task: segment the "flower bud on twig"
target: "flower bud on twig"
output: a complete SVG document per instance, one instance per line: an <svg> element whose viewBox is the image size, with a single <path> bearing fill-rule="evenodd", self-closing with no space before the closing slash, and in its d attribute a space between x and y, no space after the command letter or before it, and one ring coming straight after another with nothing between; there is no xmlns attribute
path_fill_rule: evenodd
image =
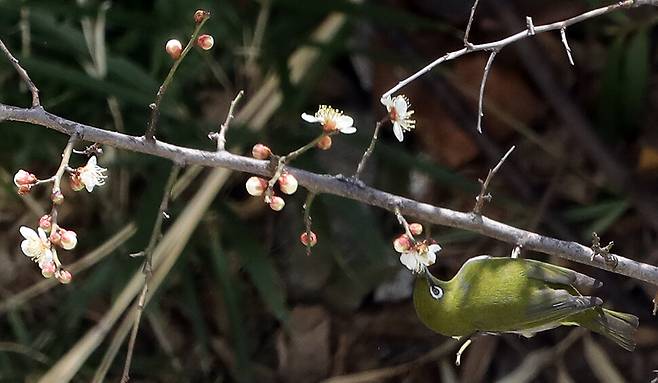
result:
<svg viewBox="0 0 658 383"><path fill-rule="evenodd" d="M70 250L74 248L77 244L77 235L74 231L68 230L63 230L62 228L61 233L61 246L66 250Z"/></svg>
<svg viewBox="0 0 658 383"><path fill-rule="evenodd" d="M404 252L408 251L412 246L411 240L409 238L406 234L403 234L396 238L393 242L393 246L396 251L401 253Z"/></svg>
<svg viewBox="0 0 658 383"><path fill-rule="evenodd" d="M409 225L409 229L411 233L415 236L422 234L423 230L423 226L419 223L412 223L410 224Z"/></svg>
<svg viewBox="0 0 658 383"><path fill-rule="evenodd" d="M72 278L72 276L70 272L65 270L59 270L61 271L55 273L55 275L59 282L63 284L67 284L71 282Z"/></svg>
<svg viewBox="0 0 658 383"><path fill-rule="evenodd" d="M317 243L317 237L315 233L311 231L310 234L310 245L309 242L309 237L307 232L303 232L300 236L300 240L303 245L312 247L316 245Z"/></svg>
<svg viewBox="0 0 658 383"><path fill-rule="evenodd" d="M329 150L332 144L332 140L330 136L323 136L318 142L316 145L319 149L324 150Z"/></svg>
<svg viewBox="0 0 658 383"><path fill-rule="evenodd" d="M272 152L270 148L265 145L259 143L259 144L254 145L252 149L252 155L255 159L264 160L268 159L272 154Z"/></svg>
<svg viewBox="0 0 658 383"><path fill-rule="evenodd" d="M280 176L278 180L280 190L284 193L290 195L295 193L298 187L298 182L295 177L287 173Z"/></svg>
<svg viewBox="0 0 658 383"><path fill-rule="evenodd" d="M258 196L262 195L267 188L268 184L266 180L259 177L252 176L248 179L245 185L248 193L253 196Z"/></svg>
<svg viewBox="0 0 658 383"><path fill-rule="evenodd" d="M197 9L199 10L196 10L193 17L196 24L198 24L202 22L202 21L210 16L210 12L207 11L202 9Z"/></svg>
<svg viewBox="0 0 658 383"><path fill-rule="evenodd" d="M48 279L53 277L56 271L56 267L53 261L49 261L41 265L41 272L43 277Z"/></svg>
<svg viewBox="0 0 658 383"><path fill-rule="evenodd" d="M204 50L209 50L213 47L214 43L214 39L211 35L205 34L201 35L197 38L197 45Z"/></svg>
<svg viewBox="0 0 658 383"><path fill-rule="evenodd" d="M52 224L52 219L51 215L47 214L41 217L39 221L39 227L41 227L45 232L49 232L51 228Z"/></svg>
<svg viewBox="0 0 658 383"><path fill-rule="evenodd" d="M61 191L59 190L53 190L52 194L51 195L51 202L52 200L53 204L58 205L62 204L64 200L64 197Z"/></svg>
<svg viewBox="0 0 658 383"><path fill-rule="evenodd" d="M271 209L275 211L278 211L282 210L285 205L285 201L280 197L276 196L272 196L270 199L269 205Z"/></svg>
<svg viewBox="0 0 658 383"><path fill-rule="evenodd" d="M20 169L14 176L14 182L16 186L20 188L23 185L32 185L37 182L37 179L35 175L24 170Z"/></svg>
<svg viewBox="0 0 658 383"><path fill-rule="evenodd" d="M183 49L182 44L179 40L175 39L169 39L171 40L167 41L165 49L172 59L176 60L180 58Z"/></svg>

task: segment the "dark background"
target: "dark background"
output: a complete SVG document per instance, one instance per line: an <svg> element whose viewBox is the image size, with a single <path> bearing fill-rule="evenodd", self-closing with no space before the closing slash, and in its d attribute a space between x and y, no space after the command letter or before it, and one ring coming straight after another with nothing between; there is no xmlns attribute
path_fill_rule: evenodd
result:
<svg viewBox="0 0 658 383"><path fill-rule="evenodd" d="M606 282L598 293L610 307L640 316L637 350L631 354L599 336L562 327L528 339L512 336L479 338L466 353L461 367L454 367L454 350L440 348L451 340L430 332L416 319L409 297L409 274L398 261L390 241L401 232L393 214L333 196L319 196L313 206L313 227L320 240L309 258L301 245L303 190L286 199L286 209L276 214L244 191L245 174L231 174L208 209L196 218L198 225L164 282L157 285L140 327L132 369L133 381L264 382L310 382L369 370L375 375L347 377L334 382L389 381L393 382L584 381L649 381L658 365L658 329L651 311L655 287L607 272L528 252L522 255L578 269ZM99 1L0 1L0 36L34 78L46 110L78 122L135 135L144 134L150 104L171 63L163 44L173 36L185 41L193 29L192 13L199 7L213 12L204 30L215 37L215 47L209 53L194 49L184 61L164 101L157 138L175 144L211 150L214 144L205 137L223 121L230 102L240 88L247 92L239 108L249 104L252 116L237 119L228 134L229 148L248 148L261 141L281 155L310 141L319 131L298 118L302 112L314 112L319 104L331 104L354 117L357 135L336 137L330 152L310 151L293 165L318 172L351 174L385 110L377 101L384 91L443 53L459 48L471 4L463 1L369 1L358 5L345 1L181 1L112 2L106 10ZM589 245L593 231L615 244L614 252L650 264L657 263L658 179L656 8L647 7L614 13L570 27L567 31L576 66L570 66L557 31L506 48L498 55L486 86L484 135L475 134L478 91L487 54L477 52L441 66L404 89L416 111L417 129L398 144L388 124L366 170L365 181L377 188L457 210L470 210L479 189L478 181L512 144L518 147L492 185L494 201L485 208L489 217L540 233ZM0 128L0 381L32 381L47 371L104 317L142 261L128 256L146 246L171 163L166 160L107 148L98 163L109 169L108 183L92 194L63 191L67 197L59 222L79 234L77 250L61 254L66 264L75 262L134 220L139 231L96 265L74 275L73 283L16 300L15 295L43 279L35 266L20 252L18 226L35 226L41 209L48 209L46 187L35 190L30 201L16 195L11 176L22 167L44 178L54 174L67 137L37 126L4 122ZM474 23L471 42L493 41L523 29L527 14L538 24L560 20L607 3L596 1L482 1ZM511 245L452 228L431 227L431 234L444 248L433 271L446 279L468 258L480 254L509 255ZM31 98L4 57L0 62L0 101L27 107ZM173 222L202 187L210 170L198 169L169 210ZM73 381L91 381L115 335L115 326L85 361ZM345 23L319 42L310 36L336 10L346 15ZM315 55L302 70L289 71L288 58L301 48L314 48ZM125 340L108 372L108 381L119 381L125 355ZM273 75L281 98L265 92Z"/></svg>

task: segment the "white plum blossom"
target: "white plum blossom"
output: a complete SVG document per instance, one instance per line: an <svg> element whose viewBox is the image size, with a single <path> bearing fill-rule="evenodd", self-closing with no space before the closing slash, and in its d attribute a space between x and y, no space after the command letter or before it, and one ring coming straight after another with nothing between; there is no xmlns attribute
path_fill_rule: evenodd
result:
<svg viewBox="0 0 658 383"><path fill-rule="evenodd" d="M403 95L399 95L393 98L389 95L381 98L381 103L386 107L389 114L389 117L393 125L393 131L398 141L402 142L403 140L405 131L410 131L415 128L415 120L409 118L413 115L414 111L410 109L410 103L407 97Z"/></svg>
<svg viewBox="0 0 658 383"><path fill-rule="evenodd" d="M19 230L25 239L21 242L21 249L23 253L41 266L53 261L55 255L50 242L44 230L40 227L36 231L23 225Z"/></svg>
<svg viewBox="0 0 658 383"><path fill-rule="evenodd" d="M415 273L419 273L423 271L425 267L428 267L432 265L436 262L436 254L441 250L441 246L437 244L433 244L427 245L424 241L409 250L404 252L400 256L400 262L411 271Z"/></svg>
<svg viewBox="0 0 658 383"><path fill-rule="evenodd" d="M355 133L357 129L353 125L353 118L344 114L339 110L335 109L330 106L325 105L321 105L315 115L305 113L301 115L302 119L310 123L320 123L322 126L324 131L328 133L335 131L345 134L350 134Z"/></svg>
<svg viewBox="0 0 658 383"><path fill-rule="evenodd" d="M105 184L105 180L107 177L104 173L107 169L101 167L97 165L97 160L96 156L92 156L88 161L86 165L77 169L77 172L80 180L88 192L92 192L95 186L101 186Z"/></svg>

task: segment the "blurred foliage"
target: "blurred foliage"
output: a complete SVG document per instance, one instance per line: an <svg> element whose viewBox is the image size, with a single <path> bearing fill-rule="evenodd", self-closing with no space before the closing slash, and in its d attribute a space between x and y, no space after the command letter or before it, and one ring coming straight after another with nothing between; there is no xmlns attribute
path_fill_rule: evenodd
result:
<svg viewBox="0 0 658 383"><path fill-rule="evenodd" d="M216 47L208 53L194 49L182 65L164 100L157 138L171 143L210 150L215 145L206 138L224 119L228 104L239 88L247 91L243 105L258 91L267 75L278 75L283 100L262 131L236 122L228 133L229 147L244 148L263 141L281 155L309 141L317 132L298 118L301 113L314 111L318 103L330 103L354 116L360 131L349 139L339 136L330 152L309 153L293 165L327 174L352 173L382 111L378 94L432 58L458 46L469 5L462 2L385 1L381 2L263 0L203 1L163 0L136 2L0 0L0 37L21 61L40 90L46 110L78 122L135 135L144 133L151 102L172 61L164 52L164 42L173 37L185 40L193 28L191 14L200 7L213 13L204 31L215 36ZM280 364L284 351L298 329L299 306L324 306L332 320L332 339L320 339L339 356L327 361L327 371L344 373L412 360L443 341L412 320L397 325L410 315L409 298L400 303L375 300L373 290L396 277L401 267L389 241L401 231L391 214L334 196L319 196L312 209L313 229L321 240L309 258L297 239L302 230L303 190L288 199L284 211L276 215L261 204L257 209L243 189L246 175L234 174L225 184L182 254L148 306L137 340L132 375L139 381L251 381L286 380L288 372ZM60 286L0 316L0 343L24 346L25 352L0 352L0 381L30 381L46 371L101 319L142 262L128 256L147 244L170 164L162 159L107 148L99 162L110 171L110 182L98 192L71 194L62 214L66 226L78 231L80 243L68 263L100 244L131 220L138 224L138 233L111 255L64 287ZM648 245L623 241L640 230L630 197L607 186L595 168L569 140L558 137L562 127L550 111L519 123L560 148L566 157L552 164L534 142L503 123L485 138L499 147L519 145L518 175L529 191L525 196L503 174L496 180L490 213L493 217L525 228L537 221L541 233L554 234L551 218L579 240L588 241L593 231L613 237L621 248L647 258ZM578 63L573 88L579 89L583 108L596 124L598 133L629 161L638 146L656 143L646 127L655 127L656 98L649 84L656 84L655 15L615 14L577 26L569 36L577 53L590 47L597 59ZM433 114L440 106L434 81L458 70L458 61L429 75L409 90L417 95L419 130L438 132L458 124L477 154L457 165L428 150L428 146L451 145L451 136L409 136L401 146L386 128L366 172L367 183L388 191L461 210L469 210L488 167L495 162L456 118ZM44 178L54 173L67 138L41 127L5 122L0 125L0 171L10 174L23 167ZM10 296L41 280L35 268L19 253L17 228L23 224L34 226L35 219L15 194L10 180L2 177L0 256L9 272L0 275L3 298ZM432 236L444 245L445 260L436 268L439 273L452 273L465 258L480 253L509 254L509 247L456 229L434 228ZM0 60L0 101L5 104L27 106L30 97L5 59ZM298 83L290 79L288 59L297 49L310 46L319 48L320 56ZM331 12L343 12L349 21L326 44L310 40L313 32ZM648 297L636 285L623 287L624 294L640 291L631 301L615 296L620 311L647 310ZM74 381L89 381L97 370L113 332L84 364ZM169 213L174 221L209 173L204 170L172 205ZM582 10L599 5L600 1L558 2L558 11ZM514 368L502 355L499 367L490 369L486 382L505 375ZM437 366L410 373L410 381L435 381ZM125 353L125 342L109 371L108 380L118 381ZM528 352L514 339L497 347L508 347L520 361ZM541 1L527 9L552 16L552 2ZM522 73L516 60L503 56L496 65ZM553 345L565 332L538 336L538 343ZM454 98L469 106L475 121L472 96L455 91ZM489 15L485 28L474 25L476 36L488 36L493 21ZM375 324L379 312L390 322L379 333ZM645 230L636 235L651 244L656 234ZM38 191L32 195L46 209L45 194ZM573 376L592 377L579 365ZM547 208L541 201L555 188ZM487 112L486 122L497 119L495 112ZM522 76L523 87L536 91ZM362 332L369 341L356 342ZM263 27L262 39L253 35Z"/></svg>

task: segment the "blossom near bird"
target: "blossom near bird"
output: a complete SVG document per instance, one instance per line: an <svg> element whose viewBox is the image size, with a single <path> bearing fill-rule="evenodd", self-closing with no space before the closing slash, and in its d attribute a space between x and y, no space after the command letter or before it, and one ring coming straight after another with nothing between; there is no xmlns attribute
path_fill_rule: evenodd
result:
<svg viewBox="0 0 658 383"><path fill-rule="evenodd" d="M441 246L437 244L431 239L413 243L404 233L393 242L395 250L401 253L400 258L400 262L411 271L415 273L421 273L427 267L433 265L436 261L436 254L441 250Z"/></svg>

